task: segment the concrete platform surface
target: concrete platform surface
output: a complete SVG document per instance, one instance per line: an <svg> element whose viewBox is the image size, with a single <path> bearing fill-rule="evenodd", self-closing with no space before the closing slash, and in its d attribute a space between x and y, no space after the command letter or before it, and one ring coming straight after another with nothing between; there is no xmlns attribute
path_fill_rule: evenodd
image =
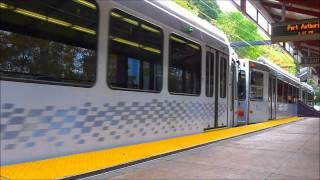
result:
<svg viewBox="0 0 320 180"><path fill-rule="evenodd" d="M250 134L218 142L199 148L179 153L118 170L90 177L84 179L269 179L276 179L280 180L289 179L311 179L320 180L320 170L319 165L320 161L319 152L319 122L320 118L306 118L303 120L299 121Z"/></svg>

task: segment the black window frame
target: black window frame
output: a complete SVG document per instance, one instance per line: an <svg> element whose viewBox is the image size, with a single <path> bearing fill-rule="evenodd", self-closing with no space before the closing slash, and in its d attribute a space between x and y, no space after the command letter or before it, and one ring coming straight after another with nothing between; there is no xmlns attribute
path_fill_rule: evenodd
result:
<svg viewBox="0 0 320 180"><path fill-rule="evenodd" d="M168 92L172 95L192 96L201 96L202 86L202 64L203 60L202 55L202 48L201 44L184 36L174 32L175 33L170 33L168 36L169 41L168 50L168 66L167 71L168 69L167 78L168 81L167 86ZM184 93L174 92L170 90L170 82L169 84L170 78L170 64L171 56L172 56L170 52L171 47L170 42L171 36L175 36L184 40L188 41L194 45L198 46L199 47L200 55L200 71L199 92L198 94L194 94Z"/></svg>
<svg viewBox="0 0 320 180"><path fill-rule="evenodd" d="M294 86L292 86L292 103L295 104L296 102L296 87Z"/></svg>
<svg viewBox="0 0 320 180"><path fill-rule="evenodd" d="M289 84L286 82L284 82L283 91L284 103L288 104L290 102L288 102L289 88Z"/></svg>
<svg viewBox="0 0 320 180"><path fill-rule="evenodd" d="M160 93L163 91L164 69L164 54L165 36L162 26L158 25L157 24L146 20L138 16L133 15L129 13L128 12L118 8L111 8L108 14L109 21L108 28L108 43L107 48L108 50L106 67L107 73L105 77L106 77L106 83L109 88L113 90L126 91L140 92L153 93L159 94ZM110 39L109 41L110 34L111 20L110 22L111 13L115 11L117 11L135 19L137 19L141 22L145 23L150 24L158 28L162 35L162 41L161 52L160 54L162 58L161 59L161 87L159 91L155 90L133 89L135 88L124 88L112 86L110 85L108 75L108 69L110 61L109 57L110 53Z"/></svg>
<svg viewBox="0 0 320 180"><path fill-rule="evenodd" d="M205 93L206 97L213 97L213 96L215 92L215 72L216 68L215 67L216 57L216 53L217 53L215 49L210 47L211 46L206 46L205 57L206 64L205 81ZM210 53L210 57L214 59L210 59L210 63L208 60L208 57ZM212 74L212 78L211 79L209 78ZM211 70L209 71L208 72L208 67ZM213 51L215 52L212 52Z"/></svg>
<svg viewBox="0 0 320 180"><path fill-rule="evenodd" d="M252 70L250 73L250 93L249 97L250 101L263 101L264 97L264 83L265 85L264 80L264 72ZM262 82L261 80L262 85L254 85L252 84L253 80L252 75L254 73L262 75ZM260 99L260 97L258 98L257 99L258 95L255 96L257 97L252 97L252 89L253 87L251 86L255 86L257 88L257 92L258 92L258 88L262 88L261 93L262 91L262 95Z"/></svg>
<svg viewBox="0 0 320 180"><path fill-rule="evenodd" d="M98 67L98 63L99 45L98 47L99 42L99 38L100 32L99 34L100 24L100 7L96 0L93 0L93 2L90 2L95 5L96 9L96 15L97 13L96 22L97 24L95 34L96 35L96 39L95 43L96 47L95 54L96 52L95 62L96 60L95 66L94 77L95 77L90 83L84 84L86 83L81 83L81 79L79 83L69 82L62 82L59 80L48 80L41 80L41 75L39 79L25 78L11 76L5 75L5 73L10 74L10 73L14 74L18 74L16 72L12 73L13 72L4 72L4 73L0 71L0 80L9 81L38 84L49 85L68 86L72 87L91 88L97 83ZM38 37L32 36L29 31L28 33L22 35L26 36L30 36L30 37L43 39L43 35L40 36L42 37ZM30 76L32 76L32 73L30 73ZM44 78L48 78L45 75ZM22 33L18 33L16 34L20 34ZM3 31L8 31L6 30L5 30ZM51 78L50 76L49 79Z"/></svg>
<svg viewBox="0 0 320 180"><path fill-rule="evenodd" d="M241 90L238 86L238 99L241 101L242 101L246 100L247 96L246 97L247 91L246 87L247 85L247 81L246 83L247 78L246 75L246 71L244 70L239 70L239 71L238 75L239 73L238 79L239 77L238 84L239 87L241 82L242 84L243 82L244 88L243 87L244 92L242 97L241 95L240 97L239 92ZM241 75L244 75L243 81L239 80L242 79L241 76ZM244 72L243 73L243 74L240 73Z"/></svg>
<svg viewBox="0 0 320 180"><path fill-rule="evenodd" d="M284 86L284 81L283 81L279 79L277 79L277 102L279 103L283 103L284 101L284 94L283 90ZM279 92L281 92L281 96L279 96ZM280 88L279 84L280 86L281 84L281 90ZM280 97L282 98L279 98Z"/></svg>
<svg viewBox="0 0 320 180"><path fill-rule="evenodd" d="M288 83L288 104L293 104L293 90L292 85Z"/></svg>
<svg viewBox="0 0 320 180"><path fill-rule="evenodd" d="M228 65L229 59L230 58L226 55L221 53L219 53L223 55L219 55L219 61L218 59L219 65L218 64L219 70L219 98L224 99L228 98L227 97L227 93L228 77L228 71L229 63ZM225 68L221 68L221 66L225 66ZM223 79L222 78L221 76L223 76ZM223 70L223 71L220 70L224 69ZM223 81L221 80L225 80Z"/></svg>
<svg viewBox="0 0 320 180"><path fill-rule="evenodd" d="M309 94L308 92L307 101L309 103L313 103L314 99L314 95L311 91Z"/></svg>
<svg viewBox="0 0 320 180"><path fill-rule="evenodd" d="M307 102L306 101L307 92L303 90L302 91L302 98L303 102Z"/></svg>

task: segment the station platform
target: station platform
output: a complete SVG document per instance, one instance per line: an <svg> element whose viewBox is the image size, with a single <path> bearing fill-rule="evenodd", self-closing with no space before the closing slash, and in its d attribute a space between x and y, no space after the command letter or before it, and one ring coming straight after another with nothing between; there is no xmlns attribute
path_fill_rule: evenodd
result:
<svg viewBox="0 0 320 180"><path fill-rule="evenodd" d="M165 157L161 158L134 166L87 178L83 178L87 180L98 179L260 179L269 180L273 179L284 180L299 180L304 179L313 180L320 179L319 160L319 126L320 119L316 118L305 118L300 121L237 137L221 141L205 146Z"/></svg>
<svg viewBox="0 0 320 180"><path fill-rule="evenodd" d="M219 129L199 134L192 135L133 145L97 151L78 154L44 160L11 165L1 167L1 176L5 179L60 179L64 178L121 179L132 179L137 178L152 179L211 178L234 178L239 179L259 177L265 179L264 177L273 178L300 178L308 179L315 178L319 179L319 119L315 118L304 118L292 117L286 119L267 121L267 122L232 128ZM270 128L275 126L279 126L278 128ZM281 126L278 125L289 124Z"/></svg>

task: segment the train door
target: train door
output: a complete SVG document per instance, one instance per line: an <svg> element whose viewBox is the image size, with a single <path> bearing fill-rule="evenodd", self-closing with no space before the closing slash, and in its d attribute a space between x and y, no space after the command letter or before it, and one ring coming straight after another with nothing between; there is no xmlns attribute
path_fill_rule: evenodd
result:
<svg viewBox="0 0 320 180"><path fill-rule="evenodd" d="M236 125L237 116L238 102L238 96L237 98L238 91L238 87L237 83L238 79L238 69L236 63L234 59L232 59L231 64L231 79L230 77L231 85L231 91L230 111L230 126L232 127Z"/></svg>
<svg viewBox="0 0 320 180"><path fill-rule="evenodd" d="M270 114L269 112L268 91L269 75L268 68L264 65L251 61L250 64L250 72L249 79L250 77L249 90L249 116L248 121L249 119L249 124L252 123L259 123L265 121L269 118Z"/></svg>
<svg viewBox="0 0 320 180"><path fill-rule="evenodd" d="M213 104L212 108L213 108L212 114L213 112L214 117L212 120L208 120L210 121L206 129L211 129L217 126L214 125L217 124L215 116L216 112L215 107L216 107L215 98L215 91L216 93L215 86L216 88L215 81L216 83L215 76L216 63L215 59L216 55L216 51L212 48L208 47L206 49L206 67L205 65L206 73L206 78L205 89L206 97L209 97L210 99L210 104Z"/></svg>
<svg viewBox="0 0 320 180"><path fill-rule="evenodd" d="M248 97L249 87L249 62L246 60L240 60L238 75L238 101L237 118L237 122L236 126L244 125L248 123L249 103Z"/></svg>
<svg viewBox="0 0 320 180"><path fill-rule="evenodd" d="M272 84L271 88L272 90L271 103L272 101L271 106L271 119L276 119L276 98L277 94L276 87L277 81L276 83L276 78L272 76Z"/></svg>
<svg viewBox="0 0 320 180"><path fill-rule="evenodd" d="M272 118L272 110L273 112L272 106L273 102L272 101L272 78L271 73L269 77L269 81L268 86L269 84L268 91L268 98L269 106L268 104L269 114L269 118L267 119L271 120Z"/></svg>
<svg viewBox="0 0 320 180"><path fill-rule="evenodd" d="M272 120L270 119L275 119L275 103L276 105L275 98L275 77L270 74L269 79L269 81L268 86L269 84L268 91L268 95L269 107L268 105L269 109L269 119Z"/></svg>
<svg viewBox="0 0 320 180"><path fill-rule="evenodd" d="M229 63L228 62L228 56L225 55L221 53L218 53L218 60L216 68L217 72L216 74L217 76L215 86L216 84L216 91L214 92L218 92L215 95L216 99L215 118L215 127L223 127L227 126L228 114L227 93L227 87L228 83L227 80L228 80L227 76Z"/></svg>

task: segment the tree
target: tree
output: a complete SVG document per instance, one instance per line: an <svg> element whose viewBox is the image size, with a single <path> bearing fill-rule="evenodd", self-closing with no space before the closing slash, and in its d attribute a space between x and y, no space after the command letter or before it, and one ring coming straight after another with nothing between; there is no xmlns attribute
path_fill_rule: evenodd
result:
<svg viewBox="0 0 320 180"><path fill-rule="evenodd" d="M315 98L315 103L316 105L320 105L320 90L316 92L315 91L316 100Z"/></svg>
<svg viewBox="0 0 320 180"><path fill-rule="evenodd" d="M235 12L225 13L221 11L215 0L175 0L176 3L187 9L193 13L206 20L214 24L224 32L228 37L230 41L246 41L263 40L267 40L268 37L259 33L257 25L239 12ZM268 45L266 46L251 46L234 48L236 52L240 58L246 58L254 60L261 56L265 57L281 67L285 67L288 68L288 72L292 74L297 74L297 66L291 56L287 54L284 50L277 45Z"/></svg>
<svg viewBox="0 0 320 180"><path fill-rule="evenodd" d="M22 75L32 75L39 78L58 78L56 79L64 78L69 80L72 79L77 79L92 80L95 75L95 61L96 55L95 51L62 43L19 34L0 30L0 72L15 73Z"/></svg>
<svg viewBox="0 0 320 180"><path fill-rule="evenodd" d="M245 40L248 41L252 41L260 39L263 39L261 35L258 34L258 30L255 24L251 22L251 21L247 19L239 12L233 12L231 13L221 13L218 18L216 22L216 26L226 33L230 41L241 41ZM255 59L262 55L264 51L264 50L262 46L246 46L248 47L243 47L235 48L235 50L240 58L244 58Z"/></svg>
<svg viewBox="0 0 320 180"><path fill-rule="evenodd" d="M249 41L262 40L266 40L266 37L261 34L259 34L257 25L243 16L240 12L233 12L229 13L221 13L217 19L216 24L220 29L226 33L230 41ZM254 60L261 56L266 57L274 63L282 67L287 67L289 73L293 74L297 74L296 65L292 57L289 55L281 48L277 45L268 45L264 46L251 46L234 48L236 52L240 58L248 58Z"/></svg>
<svg viewBox="0 0 320 180"><path fill-rule="evenodd" d="M199 12L199 17L205 19L210 22L212 18L213 19L217 19L219 14L221 13L221 11L218 5L215 0L193 0L191 1L201 12L200 14Z"/></svg>

